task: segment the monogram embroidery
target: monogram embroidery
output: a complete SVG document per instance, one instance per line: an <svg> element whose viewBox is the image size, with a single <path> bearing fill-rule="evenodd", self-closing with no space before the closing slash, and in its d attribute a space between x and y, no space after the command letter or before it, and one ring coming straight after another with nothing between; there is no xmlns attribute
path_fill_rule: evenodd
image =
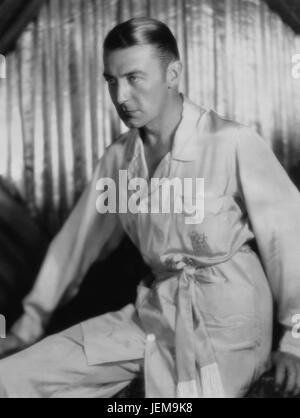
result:
<svg viewBox="0 0 300 418"><path fill-rule="evenodd" d="M199 256L203 254L203 252L206 252L208 248L207 240L207 236L203 233L200 233L200 234L195 231L192 231L190 235L192 246L195 254Z"/></svg>
<svg viewBox="0 0 300 418"><path fill-rule="evenodd" d="M165 236L163 231L156 225L154 225L153 228L154 228L154 232L157 238L158 242L163 243L161 242L165 242L164 241Z"/></svg>

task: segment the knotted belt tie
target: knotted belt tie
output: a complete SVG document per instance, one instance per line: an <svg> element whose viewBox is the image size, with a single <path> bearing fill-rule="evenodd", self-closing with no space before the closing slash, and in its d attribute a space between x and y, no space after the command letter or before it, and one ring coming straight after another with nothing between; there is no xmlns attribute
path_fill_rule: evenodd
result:
<svg viewBox="0 0 300 418"><path fill-rule="evenodd" d="M206 329L205 323L200 312L196 310L195 299L195 281L197 274L196 268L187 265L183 262L179 262L176 266L179 273L178 280L178 301L175 331L175 345L177 380L177 397L224 397L224 393L219 370L209 336ZM200 382L197 383L197 365L199 366L200 372Z"/></svg>

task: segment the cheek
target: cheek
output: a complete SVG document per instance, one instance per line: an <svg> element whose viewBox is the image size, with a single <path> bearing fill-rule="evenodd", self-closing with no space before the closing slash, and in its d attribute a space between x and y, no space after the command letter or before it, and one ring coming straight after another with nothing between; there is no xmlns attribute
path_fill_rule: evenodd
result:
<svg viewBox="0 0 300 418"><path fill-rule="evenodd" d="M117 96L115 90L112 88L108 88L109 94L112 101L115 106L116 104L116 100Z"/></svg>
<svg viewBox="0 0 300 418"><path fill-rule="evenodd" d="M158 83L150 86L144 87L139 89L138 95L137 95L144 104L147 104L147 107L156 107L157 109L157 105L166 97L166 90L165 86L161 84L163 83Z"/></svg>

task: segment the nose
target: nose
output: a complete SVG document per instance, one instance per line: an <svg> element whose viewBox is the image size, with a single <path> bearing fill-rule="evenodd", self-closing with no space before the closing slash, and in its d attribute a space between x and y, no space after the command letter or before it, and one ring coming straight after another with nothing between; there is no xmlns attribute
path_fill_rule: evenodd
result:
<svg viewBox="0 0 300 418"><path fill-rule="evenodd" d="M119 82L117 89L117 101L119 106L127 102L129 98L129 88L128 83L124 80L123 80Z"/></svg>

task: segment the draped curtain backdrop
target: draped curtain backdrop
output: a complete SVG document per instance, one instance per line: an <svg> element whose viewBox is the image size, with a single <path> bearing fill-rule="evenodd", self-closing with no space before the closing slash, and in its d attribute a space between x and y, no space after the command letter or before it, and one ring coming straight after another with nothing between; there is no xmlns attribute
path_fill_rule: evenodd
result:
<svg viewBox="0 0 300 418"><path fill-rule="evenodd" d="M5 54L14 47L15 42L27 25L38 13L40 8L44 2L44 0L0 0L0 53Z"/></svg>
<svg viewBox="0 0 300 418"><path fill-rule="evenodd" d="M105 34L116 24L129 18L147 15L160 19L170 26L178 40L182 58L185 68L181 89L195 102L207 108L212 108L225 116L255 127L273 147L283 165L290 171L300 164L300 80L292 78L292 56L300 52L300 38L261 0L49 0L43 3L37 18L28 25L19 39L15 50L6 56L7 78L0 81L0 174L14 182L29 203L32 210L37 209L43 216L53 234L66 217L91 176L96 163L106 147L124 129L111 106L107 90L102 78L102 44Z"/></svg>

